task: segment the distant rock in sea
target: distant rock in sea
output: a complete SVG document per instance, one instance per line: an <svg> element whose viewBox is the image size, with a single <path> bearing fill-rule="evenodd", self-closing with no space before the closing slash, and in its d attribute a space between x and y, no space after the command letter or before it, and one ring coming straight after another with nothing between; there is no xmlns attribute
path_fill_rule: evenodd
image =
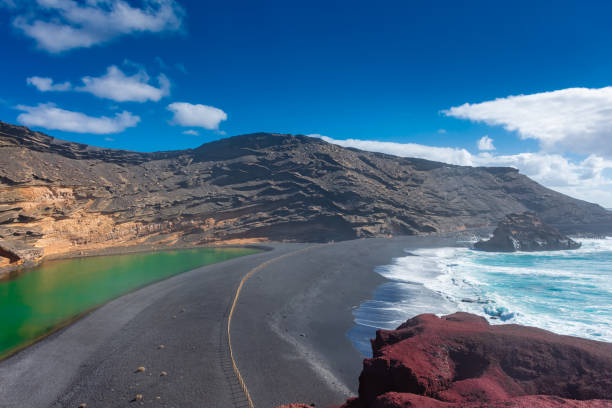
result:
<svg viewBox="0 0 612 408"><path fill-rule="evenodd" d="M578 200L546 188L510 167L473 167L452 165L415 158L405 158L341 147L316 138L299 135L257 133L225 138L191 149L165 152L145 153L100 148L61 140L22 127L0 122L0 273L33 265L48 257L77 256L131 246L161 247L194 246L224 243L237 244L278 241L325 242L360 238L456 232L490 227L506 214L534 210L542 220L566 233L612 234L612 213L597 205Z"/></svg>
<svg viewBox="0 0 612 408"><path fill-rule="evenodd" d="M591 407L612 407L612 344L556 334L536 328L513 325L491 325L482 317L465 313L456 313L441 318L431 314L420 315L407 321L395 330L379 330L372 344L373 358L366 359L359 380L359 396L346 402L341 408L457 408L496 407L535 408L564 407L568 408ZM294 405L299 408L308 405Z"/></svg>
<svg viewBox="0 0 612 408"><path fill-rule="evenodd" d="M521 214L513 214L507 215L505 219L500 222L494 232L492 238L486 241L480 241L474 244L474 248L490 252L540 251L564 250L580 248L581 244L563 235L555 228L545 224L537 217L535 213L526 212Z"/></svg>

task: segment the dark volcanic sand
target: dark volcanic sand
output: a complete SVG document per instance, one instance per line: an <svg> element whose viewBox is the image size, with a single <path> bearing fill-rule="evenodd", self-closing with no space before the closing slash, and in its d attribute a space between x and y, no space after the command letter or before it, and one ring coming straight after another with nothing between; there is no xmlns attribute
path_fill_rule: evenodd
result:
<svg viewBox="0 0 612 408"><path fill-rule="evenodd" d="M76 407L85 402L88 407L119 407L141 405L132 401L137 394L142 394L144 404L165 407L231 407L242 402L240 393L234 393L236 382L228 365L224 330L226 314L239 281L249 270L265 261L293 251L310 248L274 262L262 269L246 283L234 316L232 331L232 341L238 364L257 407L269 407L288 402L302 401L322 406L340 403L356 392L362 359L345 334L352 325L352 309L370 297L383 278L372 271L375 266L385 264L408 248L454 244L454 238L426 237L401 237L390 239L355 240L331 244L269 244L274 250L200 268L149 286L110 302L72 325L0 363L0 407ZM147 367L145 372L135 372L139 366Z"/></svg>
<svg viewBox="0 0 612 408"><path fill-rule="evenodd" d="M365 300L371 298L375 288L385 280L373 271L376 266L390 263L393 257L405 255L404 249L454 245L456 238L424 237L399 237L401 238L356 240L324 245L279 261L251 279L240 301L232 332L234 347L243 374L256 407L269 407L294 402L315 403L318 408L343 403L348 395L356 395L363 357L353 346L345 333L354 325L352 311Z"/></svg>

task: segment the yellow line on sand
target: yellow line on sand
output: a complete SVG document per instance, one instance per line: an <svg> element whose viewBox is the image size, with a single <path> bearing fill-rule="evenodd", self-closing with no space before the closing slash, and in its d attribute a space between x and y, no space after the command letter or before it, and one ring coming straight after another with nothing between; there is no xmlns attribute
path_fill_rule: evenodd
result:
<svg viewBox="0 0 612 408"><path fill-rule="evenodd" d="M318 246L316 245L287 253L271 259L250 270L241 280L235 294L227 320L227 336L229 352L233 370L240 384L249 405L249 408L255 408L245 382L238 368L233 352L231 341L231 323L233 315L235 311L240 294L244 285L249 278L262 269L279 260L292 255L306 251Z"/></svg>

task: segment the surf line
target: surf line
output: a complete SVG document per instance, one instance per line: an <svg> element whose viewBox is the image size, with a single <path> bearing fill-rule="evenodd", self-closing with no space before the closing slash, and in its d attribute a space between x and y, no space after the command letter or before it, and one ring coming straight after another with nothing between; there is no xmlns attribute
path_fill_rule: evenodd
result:
<svg viewBox="0 0 612 408"><path fill-rule="evenodd" d="M237 378L250 408L255 408L246 384L240 372L235 358L233 352L231 340L231 324L233 315L235 311L240 294L247 280L259 271L265 268L275 262L290 256L310 250L322 245L314 245L284 254L266 261L254 268L244 275L239 284L234 297L227 319L227 339L230 357L234 374Z"/></svg>

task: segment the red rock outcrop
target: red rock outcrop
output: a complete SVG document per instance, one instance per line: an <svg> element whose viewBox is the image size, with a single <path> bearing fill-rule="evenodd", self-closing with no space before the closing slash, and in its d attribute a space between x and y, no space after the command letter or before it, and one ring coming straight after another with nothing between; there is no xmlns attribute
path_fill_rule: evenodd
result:
<svg viewBox="0 0 612 408"><path fill-rule="evenodd" d="M409 320L393 331L379 330L376 337L372 342L373 358L364 360L364 367L360 378L359 397L348 401L342 408L391 408L418 407L429 408L490 407L542 408L547 407L612 407L612 344L573 337L557 335L540 329L515 325L489 325L484 318L464 313L458 313L440 318L434 315L424 314Z"/></svg>

